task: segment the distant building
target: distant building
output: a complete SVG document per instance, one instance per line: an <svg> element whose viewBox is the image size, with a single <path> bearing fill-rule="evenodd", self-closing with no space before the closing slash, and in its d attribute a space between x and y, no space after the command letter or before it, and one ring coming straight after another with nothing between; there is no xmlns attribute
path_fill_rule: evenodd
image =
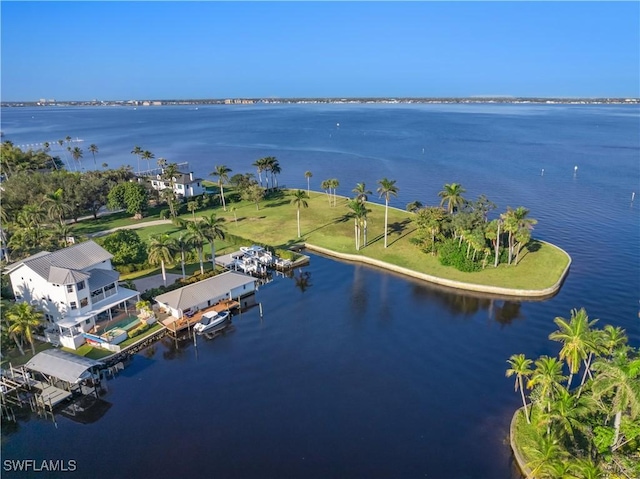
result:
<svg viewBox="0 0 640 479"><path fill-rule="evenodd" d="M135 304L139 299L139 293L118 285L119 273L112 268L111 260L112 255L92 240L52 252L43 251L8 266L4 272L10 277L14 295L17 301L28 302L43 311L50 331L57 331L56 338L63 346L76 349L86 341L83 333L88 332L101 322L111 321L124 310L125 315L129 309L135 314Z"/></svg>
<svg viewBox="0 0 640 479"><path fill-rule="evenodd" d="M201 195L205 193L205 189L202 183L203 179L201 178L194 178L193 172L185 173L180 172L175 176L173 178L173 189L177 197L189 198L195 196ZM158 174L155 178L150 179L151 187L158 191L160 191L171 187L171 182L167 179L164 178L162 174Z"/></svg>

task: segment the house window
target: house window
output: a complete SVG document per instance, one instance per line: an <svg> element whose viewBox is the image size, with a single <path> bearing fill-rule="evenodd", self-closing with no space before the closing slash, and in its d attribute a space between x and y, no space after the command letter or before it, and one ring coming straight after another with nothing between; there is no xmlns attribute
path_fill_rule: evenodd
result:
<svg viewBox="0 0 640 479"><path fill-rule="evenodd" d="M80 307L83 308L87 306L88 306L88 298L82 298L80 301Z"/></svg>
<svg viewBox="0 0 640 479"><path fill-rule="evenodd" d="M85 321L85 325L86 323L87 325L91 323L89 322L92 320L88 319Z"/></svg>
<svg viewBox="0 0 640 479"><path fill-rule="evenodd" d="M77 309L77 305L76 302L70 302L70 309L73 310Z"/></svg>
<svg viewBox="0 0 640 479"><path fill-rule="evenodd" d="M78 283L77 282L77 287L78 291L79 291L85 288L85 283L86 282L82 281Z"/></svg>
<svg viewBox="0 0 640 479"><path fill-rule="evenodd" d="M201 186L200 185L198 181L196 184L197 184L197 187Z"/></svg>
<svg viewBox="0 0 640 479"><path fill-rule="evenodd" d="M72 293L73 291L73 286L74 285L71 284L67 285L67 291L68 293Z"/></svg>
<svg viewBox="0 0 640 479"><path fill-rule="evenodd" d="M177 184L178 189L182 190L183 189L183 185L179 184L178 186Z"/></svg>

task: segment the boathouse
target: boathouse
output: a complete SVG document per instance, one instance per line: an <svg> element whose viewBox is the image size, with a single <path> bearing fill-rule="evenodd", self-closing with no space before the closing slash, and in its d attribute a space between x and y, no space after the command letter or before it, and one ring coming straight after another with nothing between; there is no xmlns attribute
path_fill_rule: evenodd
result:
<svg viewBox="0 0 640 479"><path fill-rule="evenodd" d="M254 278L237 272L229 271L160 295L154 298L158 306L175 318L181 318L185 315L208 308L224 300L232 300L254 293L256 288Z"/></svg>

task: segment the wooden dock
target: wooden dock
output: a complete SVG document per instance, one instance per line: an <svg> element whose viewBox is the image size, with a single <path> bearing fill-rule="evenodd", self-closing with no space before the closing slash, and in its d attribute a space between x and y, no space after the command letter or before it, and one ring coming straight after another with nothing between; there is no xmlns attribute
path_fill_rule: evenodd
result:
<svg viewBox="0 0 640 479"><path fill-rule="evenodd" d="M185 315L181 318L176 318L171 316L163 320L162 323L167 329L171 333L175 335L180 332L193 326L200 321L204 313L212 311L220 312L225 311L230 311L239 308L240 304L239 301L226 299L206 309L200 310L190 317Z"/></svg>

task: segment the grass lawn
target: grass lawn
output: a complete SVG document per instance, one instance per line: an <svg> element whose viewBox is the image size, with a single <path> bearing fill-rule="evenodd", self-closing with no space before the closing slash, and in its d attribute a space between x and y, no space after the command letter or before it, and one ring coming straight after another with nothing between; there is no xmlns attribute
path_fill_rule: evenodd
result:
<svg viewBox="0 0 640 479"><path fill-rule="evenodd" d="M286 192L261 202L258 210L255 204L244 201L229 204L226 212L220 207L197 211L196 218L213 213L226 219L226 232L254 241L286 249L294 244L304 242L326 248L338 252L366 256L427 274L456 281L509 288L538 290L550 287L557 282L568 263L568 258L563 251L550 244L535 242L536 248L523 251L520 263L516 266L499 265L497 269L490 266L480 272L466 273L441 265L436 257L421 252L409 241L415 230L411 212L390 208L388 214L389 231L388 238L388 248L384 249L384 205L368 202L368 245L359 251L355 251L354 228L353 219L348 217L347 198L339 197L336 206L330 206L327 195L319 192L311 192L307 208L301 209L300 218L302 238L297 237L296 209L290 202L290 197ZM143 228L137 232L145 239L151 235L165 232L175 236L179 234L178 228L171 224ZM102 229L114 228L124 221L120 216L109 222L104 218L100 219ZM233 250L229 243L218 240L216 244L216 255ZM160 268L134 273L139 277L160 273ZM180 264L172 265L171 272L180 273ZM189 265L189 272L199 268L197 263ZM181 216L189 221L192 214L186 213ZM210 259L210 249L206 245L205 253Z"/></svg>
<svg viewBox="0 0 640 479"><path fill-rule="evenodd" d="M6 367L10 362L12 366L20 366L25 364L34 356L32 353L31 347L28 343L24 348L25 354L20 356L18 348L11 349L9 352L3 352L4 355L1 364ZM50 349L54 347L51 343L44 343L36 341L35 344L36 354L45 350Z"/></svg>

